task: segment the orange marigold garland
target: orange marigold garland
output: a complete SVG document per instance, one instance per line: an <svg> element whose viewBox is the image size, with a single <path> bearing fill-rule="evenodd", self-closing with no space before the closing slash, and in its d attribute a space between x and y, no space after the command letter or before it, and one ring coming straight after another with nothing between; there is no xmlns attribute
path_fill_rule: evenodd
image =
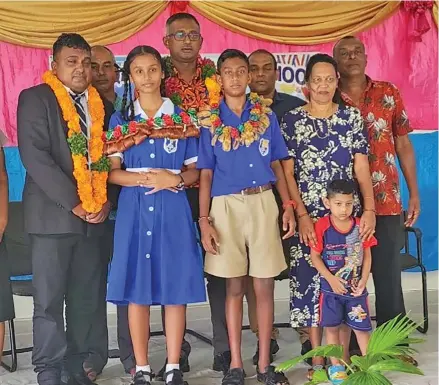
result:
<svg viewBox="0 0 439 385"><path fill-rule="evenodd" d="M82 133L79 120L79 116L74 105L73 101L68 92L60 80L50 71L46 71L43 76L43 81L50 86L54 93L60 106L64 119L67 123L68 129L68 142L72 156L73 166L73 174L77 182L78 194L84 210L90 213L96 213L100 211L107 200L107 180L110 167L109 160L103 155L104 144L102 138L105 111L101 98L95 88L91 86L88 87L88 108L91 118L92 125L90 131L90 137L88 141Z"/></svg>

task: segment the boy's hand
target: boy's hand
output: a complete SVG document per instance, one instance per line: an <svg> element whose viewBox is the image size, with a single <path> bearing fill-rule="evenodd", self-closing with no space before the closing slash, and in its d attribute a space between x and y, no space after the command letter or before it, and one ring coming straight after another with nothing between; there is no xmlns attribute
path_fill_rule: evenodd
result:
<svg viewBox="0 0 439 385"><path fill-rule="evenodd" d="M213 225L206 220L199 222L201 231L201 240L204 248L206 252L215 255L219 253L219 239L218 234Z"/></svg>
<svg viewBox="0 0 439 385"><path fill-rule="evenodd" d="M358 283L357 285L353 286L352 296L357 297L361 296L364 292L366 288L367 282L367 280L365 280L361 279Z"/></svg>
<svg viewBox="0 0 439 385"><path fill-rule="evenodd" d="M329 281L328 281L334 293L337 294L342 295L347 293L347 290L345 286L346 282L346 281L339 277L333 276L332 277Z"/></svg>
<svg viewBox="0 0 439 385"><path fill-rule="evenodd" d="M281 238L284 240L291 237L295 234L296 223L293 208L290 206L285 209L282 219L283 221L283 230L288 232Z"/></svg>

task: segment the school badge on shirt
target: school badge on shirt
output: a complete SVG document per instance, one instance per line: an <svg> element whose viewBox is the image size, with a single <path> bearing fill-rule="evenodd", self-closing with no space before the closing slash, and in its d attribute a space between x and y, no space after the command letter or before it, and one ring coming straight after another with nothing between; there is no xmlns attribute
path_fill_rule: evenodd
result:
<svg viewBox="0 0 439 385"><path fill-rule="evenodd" d="M260 153L262 156L266 156L268 154L269 150L269 145L270 141L267 139L265 139L261 138L259 144L259 149Z"/></svg>
<svg viewBox="0 0 439 385"><path fill-rule="evenodd" d="M173 139L165 138L164 143L164 150L169 154L175 153L177 151L178 139Z"/></svg>

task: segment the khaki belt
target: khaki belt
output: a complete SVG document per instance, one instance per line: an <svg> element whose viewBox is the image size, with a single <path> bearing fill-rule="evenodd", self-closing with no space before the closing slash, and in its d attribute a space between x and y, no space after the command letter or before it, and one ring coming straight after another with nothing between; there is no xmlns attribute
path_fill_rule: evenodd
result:
<svg viewBox="0 0 439 385"><path fill-rule="evenodd" d="M266 184L261 186L256 187L252 187L242 190L238 193L236 194L245 195L253 195L261 193L265 191L273 189L271 184Z"/></svg>

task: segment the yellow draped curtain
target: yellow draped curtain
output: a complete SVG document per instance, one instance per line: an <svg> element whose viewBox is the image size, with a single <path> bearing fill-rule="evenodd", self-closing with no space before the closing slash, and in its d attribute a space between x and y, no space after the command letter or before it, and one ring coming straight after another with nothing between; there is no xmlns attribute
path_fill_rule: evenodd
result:
<svg viewBox="0 0 439 385"><path fill-rule="evenodd" d="M0 40L20 45L43 48L51 48L57 37L64 32L74 32L82 34L90 44L107 44L119 42L131 36L148 25L159 15L163 12L168 5L167 1L160 1L135 2L127 1L45 1L16 1L0 2Z"/></svg>
<svg viewBox="0 0 439 385"><path fill-rule="evenodd" d="M360 32L381 22L392 14L400 5L400 1L266 1L262 2L246 1L195 1L191 3L191 7L210 20L226 28L239 33L261 39L288 44L309 45L333 41L347 35L351 35Z"/></svg>
<svg viewBox="0 0 439 385"><path fill-rule="evenodd" d="M212 21L230 30L249 36L270 41L288 44L309 45L337 40L344 36L357 33L374 26L389 17L400 5L401 1L229 1L198 0L190 2L190 7ZM154 21L165 9L169 4L168 0L156 1L0 1L0 41L32 47L50 48L61 32L76 32L81 34L92 44L107 44L119 42L133 35ZM435 0L433 12L437 24L437 10L438 0Z"/></svg>
<svg viewBox="0 0 439 385"><path fill-rule="evenodd" d="M433 12L433 18L436 24L437 27L438 25L438 0L435 0L433 4L432 14Z"/></svg>

